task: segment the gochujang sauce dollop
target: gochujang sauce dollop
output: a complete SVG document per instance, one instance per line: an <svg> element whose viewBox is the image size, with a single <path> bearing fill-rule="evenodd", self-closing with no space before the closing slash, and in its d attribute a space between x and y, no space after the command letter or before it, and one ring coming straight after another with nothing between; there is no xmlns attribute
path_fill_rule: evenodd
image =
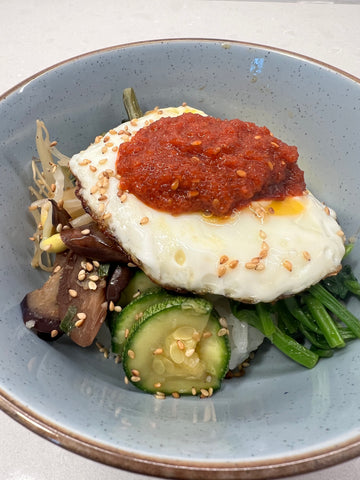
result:
<svg viewBox="0 0 360 480"><path fill-rule="evenodd" d="M186 113L176 117L164 117L139 130L130 141L120 145L117 160L117 172L121 176L119 188L133 194L145 204L155 209L173 214L180 214L194 212L204 212L218 216L226 216L256 200L271 199L283 199L288 196L302 195L305 189L304 174L297 164L298 154L297 148L286 144L272 135L268 128L239 120L224 120L192 113Z"/></svg>

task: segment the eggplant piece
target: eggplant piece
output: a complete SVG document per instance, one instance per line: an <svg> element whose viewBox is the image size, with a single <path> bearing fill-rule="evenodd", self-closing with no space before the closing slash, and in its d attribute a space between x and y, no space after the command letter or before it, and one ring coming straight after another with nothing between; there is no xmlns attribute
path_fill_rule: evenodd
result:
<svg viewBox="0 0 360 480"><path fill-rule="evenodd" d="M80 228L63 229L60 233L61 239L68 248L76 254L102 262L128 263L130 259L128 255L114 239L103 233L95 223L91 223Z"/></svg>
<svg viewBox="0 0 360 480"><path fill-rule="evenodd" d="M125 265L117 265L114 270L108 281L106 292L106 299L109 303L112 301L115 305L120 298L122 292L128 284L133 274L133 269L132 269Z"/></svg>
<svg viewBox="0 0 360 480"><path fill-rule="evenodd" d="M62 207L59 206L54 200L50 199L50 201L52 204L52 223L55 227L60 224L63 226L70 226L70 221L71 217L67 211Z"/></svg>
<svg viewBox="0 0 360 480"><path fill-rule="evenodd" d="M106 278L100 276L98 268L84 257L78 255L70 250L67 256L67 261L63 269L59 284L57 299L57 303L59 306L59 315L61 319L65 318L69 311L73 308L74 313L71 325L67 333L74 342L80 346L85 347L90 346L93 342L107 314L106 287ZM87 265L87 269L83 267ZM69 326L69 319L67 323Z"/></svg>
<svg viewBox="0 0 360 480"><path fill-rule="evenodd" d="M67 255L62 253L56 255L54 270L52 274L41 288L28 293L21 302L21 307L24 324L36 333L42 338L46 340L54 340L58 338L62 335L60 328L60 323L59 306L57 302L57 296L63 267L66 262Z"/></svg>

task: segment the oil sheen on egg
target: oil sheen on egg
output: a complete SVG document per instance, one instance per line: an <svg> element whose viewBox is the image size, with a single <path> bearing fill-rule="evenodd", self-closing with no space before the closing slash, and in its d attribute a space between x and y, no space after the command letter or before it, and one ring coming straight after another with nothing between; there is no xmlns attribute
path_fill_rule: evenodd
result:
<svg viewBox="0 0 360 480"><path fill-rule="evenodd" d="M115 176L116 168L117 148L122 142L129 141L139 129L164 116L176 116L188 112L206 114L188 106L173 108L155 109L136 121L124 123L98 138L85 150L73 156L70 162L70 168L79 181L79 193L94 218L102 224L117 240L144 272L156 282L168 288L189 290L193 292L217 294L249 303L273 301L279 297L300 292L328 275L338 271L344 254L344 236L332 210L326 207L309 192L301 196L288 198L283 201L266 201L254 202L224 219L193 213L175 216L150 208L129 192L118 196L119 179Z"/></svg>

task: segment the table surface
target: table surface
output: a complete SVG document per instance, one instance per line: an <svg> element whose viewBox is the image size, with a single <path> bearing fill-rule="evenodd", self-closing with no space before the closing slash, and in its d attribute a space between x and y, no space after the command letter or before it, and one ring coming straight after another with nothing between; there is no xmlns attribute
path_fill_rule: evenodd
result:
<svg viewBox="0 0 360 480"><path fill-rule="evenodd" d="M309 1L220 1L212 0L192 1L158 0L117 1L77 0L48 1L34 0L0 0L0 93L4 92L19 82L41 70L58 62L85 52L109 46L136 41L164 38L193 37L231 39L274 46L309 56L327 63L360 77L360 0L315 2ZM94 462L60 448L22 426L0 411L0 480L41 480L56 479L79 480L111 479L124 480L144 480L148 477L120 470ZM346 463L317 472L290 477L294 480L358 480L360 469L360 457Z"/></svg>

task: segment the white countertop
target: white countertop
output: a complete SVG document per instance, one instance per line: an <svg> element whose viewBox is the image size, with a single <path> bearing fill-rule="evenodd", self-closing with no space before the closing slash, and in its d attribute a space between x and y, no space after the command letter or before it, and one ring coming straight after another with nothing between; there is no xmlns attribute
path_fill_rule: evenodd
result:
<svg viewBox="0 0 360 480"><path fill-rule="evenodd" d="M360 1L338 2L326 1L276 2L196 0L191 1L171 0L136 0L131 2L123 0L63 0L59 1L23 0L12 1L0 0L0 93L4 92L19 82L45 68L75 55L100 48L129 42L162 38L193 37L231 39L274 46L309 56L330 64L360 77ZM0 412L0 480L76 480L114 479L121 480L139 480L149 478L96 463L65 450L36 435L4 414ZM360 458L319 472L290 477L295 480L358 480L360 473Z"/></svg>

